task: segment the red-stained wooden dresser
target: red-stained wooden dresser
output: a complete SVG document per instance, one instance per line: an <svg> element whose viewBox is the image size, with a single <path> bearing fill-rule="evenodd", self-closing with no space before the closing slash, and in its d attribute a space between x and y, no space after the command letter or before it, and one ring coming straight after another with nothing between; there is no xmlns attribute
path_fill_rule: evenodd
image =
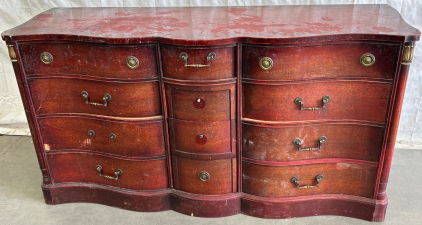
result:
<svg viewBox="0 0 422 225"><path fill-rule="evenodd" d="M179 8L55 8L38 15L29 21L1 34L7 45L16 76L43 176L42 190L47 204L90 202L143 212L173 210L192 216L207 217L229 216L240 213L263 218L285 218L318 215L341 215L373 221L383 221L387 205L386 189L409 67L412 61L415 42L420 39L420 31L408 25L394 9L387 5L329 5L313 6Z"/></svg>

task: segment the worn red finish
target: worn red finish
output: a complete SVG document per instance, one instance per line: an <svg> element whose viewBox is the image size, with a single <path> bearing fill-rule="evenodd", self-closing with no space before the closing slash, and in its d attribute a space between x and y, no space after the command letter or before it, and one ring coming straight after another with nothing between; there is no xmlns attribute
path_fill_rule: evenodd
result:
<svg viewBox="0 0 422 225"><path fill-rule="evenodd" d="M402 64L405 46L412 46L420 37L420 31L408 25L394 9L386 5L328 5L320 6L150 8L55 8L40 14L22 25L2 33L3 41L12 46L17 58L13 65L43 177L43 191L46 203L93 202L138 211L161 211L171 209L192 216L211 217L228 216L241 213L264 218L285 218L318 215L342 215L373 221L383 221L387 205L386 188L409 68L409 64ZM296 97L303 97L305 107L321 107L323 95L330 95L331 101L321 110L302 110L294 101ZM299 151L292 141L299 137L303 148L318 147L318 138L324 134L327 138L321 150ZM299 189L289 180L296 175L302 185L314 185L317 174L325 176L317 188ZM188 55L187 64L207 64L207 54L214 52L216 57L208 67L186 67L180 55L183 51ZM106 107L87 104L80 91L88 91L90 102L103 103L103 96L107 93L113 97ZM359 59L363 53L372 53L376 59L375 64L369 67L360 66ZM94 165L101 165L104 174L113 177L116 169L124 171L117 180L100 177ZM274 67L264 71L258 64L262 57L272 57ZM125 65L127 56L137 57L140 65L133 70ZM53 64L43 64L39 56L43 51L53 54ZM199 172L207 172L211 177L205 182L197 178ZM96 134L89 137L88 130L93 130ZM114 141L110 137L111 132L117 136Z"/></svg>

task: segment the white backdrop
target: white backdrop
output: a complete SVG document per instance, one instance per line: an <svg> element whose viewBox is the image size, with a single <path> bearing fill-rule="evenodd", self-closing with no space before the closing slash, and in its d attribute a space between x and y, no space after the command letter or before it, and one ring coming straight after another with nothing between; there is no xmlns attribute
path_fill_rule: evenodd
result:
<svg viewBox="0 0 422 225"><path fill-rule="evenodd" d="M401 13L406 22L422 31L422 0L311 0L203 0L97 0L0 0L0 32L1 32L21 24L38 14L53 7L178 7L201 6L246 6L269 5L297 5L330 4L388 4ZM415 148L422 149L422 42L416 44L413 65L412 63L406 91L397 139L396 147L401 148ZM10 61L4 41L0 46L0 134L30 135L13 70L12 65Z"/></svg>

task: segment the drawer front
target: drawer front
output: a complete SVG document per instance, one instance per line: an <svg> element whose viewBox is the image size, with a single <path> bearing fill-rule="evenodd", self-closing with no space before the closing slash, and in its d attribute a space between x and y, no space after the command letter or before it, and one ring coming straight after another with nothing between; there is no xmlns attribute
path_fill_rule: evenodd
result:
<svg viewBox="0 0 422 225"><path fill-rule="evenodd" d="M340 194L360 196L368 198L372 198L376 179L377 167L357 164L339 163L292 166L280 167L255 165L243 162L243 184L242 188L243 192L254 195L268 197L290 197L321 194ZM305 188L298 189L296 184L292 183L291 180L294 177L298 178L299 186L313 186L317 185L316 176L321 174L323 178L319 183L319 187Z"/></svg>
<svg viewBox="0 0 422 225"><path fill-rule="evenodd" d="M232 78L235 77L235 47L211 48L181 48L173 46L162 46L161 51L163 66L163 75L170 78L188 80L211 80ZM187 56L186 65L208 65L207 55L208 56L213 53L215 54L215 60L209 60L209 67L205 67L185 66L185 61L180 58L182 52Z"/></svg>
<svg viewBox="0 0 422 225"><path fill-rule="evenodd" d="M82 75L109 78L126 79L151 78L158 77L157 72L155 46L151 45L145 46L132 46L128 47L116 46L110 46L61 43L57 44L51 43L42 43L38 44L32 43L18 45L21 53L24 70L27 75L54 74L67 74ZM138 65L135 69L130 68L126 65L126 61L129 56L137 57ZM42 63L40 55L45 52L50 53L53 61L49 64Z"/></svg>
<svg viewBox="0 0 422 225"><path fill-rule="evenodd" d="M341 124L323 124L301 125L279 127L268 125L258 126L250 124L242 124L243 147L242 150L243 157L263 161L289 161L310 159L331 158L346 158L378 162L384 133L384 127L371 126L367 125ZM319 139L325 137L326 141L320 144ZM297 138L300 142L300 146L293 143ZM313 147L314 150L305 150Z"/></svg>
<svg viewBox="0 0 422 225"><path fill-rule="evenodd" d="M63 113L78 113L93 114L117 117L148 117L161 115L161 108L159 86L158 82L128 83L102 82L76 79L67 79L53 78L49 79L28 79L35 110L38 115L44 114ZM103 99L105 94L109 94L111 98L106 107L96 105L86 104L86 99L81 95L81 91L85 91L89 94L88 98L89 102L105 104Z"/></svg>
<svg viewBox="0 0 422 225"><path fill-rule="evenodd" d="M232 84L219 87L212 87L179 86L166 84L167 105L169 117L185 120L194 121L218 121L235 119L236 102L235 85Z"/></svg>
<svg viewBox="0 0 422 225"><path fill-rule="evenodd" d="M334 119L344 119L369 121L381 123L385 123L385 119L386 115L391 87L391 83L355 81L339 81L335 82L298 83L285 85L260 85L248 83L243 83L243 117L257 120L276 121L298 121L311 120ZM303 108L320 107L324 106L322 100L324 96L330 96L331 100L325 104L325 109L311 110L301 110L301 106L295 103L295 99L299 97L303 99Z"/></svg>
<svg viewBox="0 0 422 225"><path fill-rule="evenodd" d="M175 189L196 194L201 194L212 195L230 193L236 190L236 159L228 159L204 161L199 161L172 156L172 164L174 187Z"/></svg>
<svg viewBox="0 0 422 225"><path fill-rule="evenodd" d="M163 130L163 124L162 120L145 122L130 122L100 119L95 119L80 117L52 117L48 118L41 118L38 120L43 140L45 151L66 150L89 150L124 156L131 157L151 157L164 156L165 152ZM113 139L112 133L115 135Z"/></svg>
<svg viewBox="0 0 422 225"><path fill-rule="evenodd" d="M166 163L166 159L147 160L143 161L120 159L93 154L81 153L62 153L60 154L48 154L48 158L50 165L54 182L56 183L73 182L82 182L104 184L122 188L138 190L153 190L164 189L168 187ZM116 177L115 173L118 168L122 171L117 180L101 177L99 172L96 168L96 165L101 166L103 175L114 177Z"/></svg>
<svg viewBox="0 0 422 225"><path fill-rule="evenodd" d="M242 76L246 78L264 80L292 80L322 78L343 77L363 77L392 79L399 46L398 44L380 44L358 43L351 43L349 44L321 45L317 46L269 47L247 46L243 47L242 51L243 59L243 64ZM374 65L368 66L361 65L360 60L361 56L366 53L371 53L375 58ZM263 57L269 57L272 61L272 67L269 69L271 62ZM264 69L259 65L264 65Z"/></svg>
<svg viewBox="0 0 422 225"><path fill-rule="evenodd" d="M210 122L188 121L169 118L169 122L170 130L171 150L185 152L195 154L215 154L231 152L235 152L236 143L235 132L235 120L230 120Z"/></svg>

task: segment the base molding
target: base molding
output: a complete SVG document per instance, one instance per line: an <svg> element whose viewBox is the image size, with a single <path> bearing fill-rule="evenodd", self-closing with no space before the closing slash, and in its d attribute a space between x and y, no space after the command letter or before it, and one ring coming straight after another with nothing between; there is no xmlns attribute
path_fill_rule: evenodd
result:
<svg viewBox="0 0 422 225"><path fill-rule="evenodd" d="M154 191L137 191L96 184L86 183L64 183L60 184L41 184L46 204L52 204L75 203L79 202L94 203L106 205L134 211L149 212L165 211L170 209L186 215L200 217L221 217L235 215L239 213L262 218L280 219L289 218L323 215L334 215L351 217L371 221L379 222L384 220L388 199L382 200L377 200L354 196L334 194L281 198L274 198L255 196L244 193L240 194L238 193L219 195L201 195L193 194L171 189L166 189Z"/></svg>

